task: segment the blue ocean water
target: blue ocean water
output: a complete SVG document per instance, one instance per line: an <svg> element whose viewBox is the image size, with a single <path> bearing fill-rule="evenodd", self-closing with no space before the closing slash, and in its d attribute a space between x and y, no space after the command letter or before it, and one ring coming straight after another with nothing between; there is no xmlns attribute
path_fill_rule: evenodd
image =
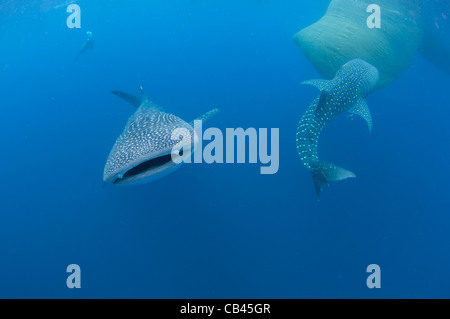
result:
<svg viewBox="0 0 450 319"><path fill-rule="evenodd" d="M320 19L330 1L253 0L237 1L176 0L126 1L76 1L81 9L81 29L69 29L65 23L68 15L64 1L3 1L0 5L0 73L1 129L0 298L450 298L450 205L448 199L450 129L448 125L450 77L417 54L411 66L393 83L366 98L374 119L374 129L370 135L363 120L340 117L326 127L320 141L321 156L352 169L358 177L328 186L317 201L312 179L296 154L295 137L298 121L318 92L299 83L320 76L292 40L294 33ZM108 153L134 109L109 92L119 90L138 95L141 84L150 99L187 121L213 108L221 108L221 113L204 125L220 128L280 128L280 166L277 175L260 175L259 164L186 164L172 174L150 184L126 187L103 186L102 175ZM81 269L81 289L68 289L66 284L68 264L78 264ZM366 283L368 264L381 266L381 289L368 289ZM95 33L95 47L74 60L88 31Z"/></svg>

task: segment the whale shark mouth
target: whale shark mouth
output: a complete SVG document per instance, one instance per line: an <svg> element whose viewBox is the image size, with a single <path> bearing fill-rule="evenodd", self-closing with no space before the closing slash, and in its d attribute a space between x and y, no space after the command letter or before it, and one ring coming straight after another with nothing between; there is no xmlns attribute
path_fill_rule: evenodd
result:
<svg viewBox="0 0 450 319"><path fill-rule="evenodd" d="M153 176L161 173L179 164L172 160L172 153L166 153L166 154L149 159L139 164L132 167L125 172L121 177L117 177L113 182L113 184L124 184L133 183ZM191 150L183 150L180 156L184 154L189 154Z"/></svg>
<svg viewBox="0 0 450 319"><path fill-rule="evenodd" d="M144 162L132 168L125 173L122 178L119 178L114 181L114 184L121 180L125 180L129 178L138 176L157 169L164 166L169 163L172 162L171 154L166 154L168 155L161 156Z"/></svg>

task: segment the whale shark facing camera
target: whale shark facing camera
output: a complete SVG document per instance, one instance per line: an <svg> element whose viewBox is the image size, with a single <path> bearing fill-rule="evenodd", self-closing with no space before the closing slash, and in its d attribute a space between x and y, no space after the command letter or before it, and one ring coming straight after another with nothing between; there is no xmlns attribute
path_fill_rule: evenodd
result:
<svg viewBox="0 0 450 319"><path fill-rule="evenodd" d="M144 184L164 176L172 172L181 165L183 159L191 155L198 142L198 138L192 123L188 123L173 114L164 112L162 108L150 101L146 96L141 87L142 99L127 93L116 91L111 92L138 108L136 112L130 117L123 132L117 139L108 157L104 170L103 180L116 185L133 184ZM219 109L213 109L195 120L204 121L218 113ZM191 136L190 140L183 140L183 136ZM190 134L176 134L184 131ZM174 155L177 160L173 161Z"/></svg>

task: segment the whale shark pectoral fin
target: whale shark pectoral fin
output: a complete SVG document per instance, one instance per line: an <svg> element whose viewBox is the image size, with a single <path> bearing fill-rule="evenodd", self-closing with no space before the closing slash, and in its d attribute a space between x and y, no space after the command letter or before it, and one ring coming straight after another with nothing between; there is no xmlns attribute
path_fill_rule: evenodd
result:
<svg viewBox="0 0 450 319"><path fill-rule="evenodd" d="M355 102L355 103L353 107L348 110L348 112L361 116L366 122L368 126L369 130L370 133L372 129L372 117L369 109L367 104L364 99L360 98Z"/></svg>
<svg viewBox="0 0 450 319"><path fill-rule="evenodd" d="M219 113L220 110L216 108L217 109L213 109L202 115L198 117L189 123L192 126L194 126L194 121L200 121L204 122L208 120L212 117L218 113Z"/></svg>
<svg viewBox="0 0 450 319"><path fill-rule="evenodd" d="M128 102L129 103L137 108L142 104L142 99L136 96L126 93L119 91L112 91L112 93Z"/></svg>
<svg viewBox="0 0 450 319"><path fill-rule="evenodd" d="M301 84L305 85L309 85L313 86L317 88L321 91L325 90L328 86L329 80L319 79L314 79L312 80L308 80L301 83Z"/></svg>
<svg viewBox="0 0 450 319"><path fill-rule="evenodd" d="M148 107L155 108L160 111L164 112L163 108L158 105L157 105L150 101L144 92L141 85L140 89L143 95L142 98L140 98L131 94L119 91L112 91L112 93L126 101L137 108L146 103Z"/></svg>
<svg viewBox="0 0 450 319"><path fill-rule="evenodd" d="M446 73L450 75L450 49L435 35L429 30L425 28L424 33L421 44L419 47L419 51L422 55L424 57L437 67Z"/></svg>
<svg viewBox="0 0 450 319"><path fill-rule="evenodd" d="M312 169L311 171L313 178L315 186L317 198L318 198L322 190L323 185L329 183L356 177L354 173L348 170L342 168L330 163L322 162L317 162L312 165Z"/></svg>

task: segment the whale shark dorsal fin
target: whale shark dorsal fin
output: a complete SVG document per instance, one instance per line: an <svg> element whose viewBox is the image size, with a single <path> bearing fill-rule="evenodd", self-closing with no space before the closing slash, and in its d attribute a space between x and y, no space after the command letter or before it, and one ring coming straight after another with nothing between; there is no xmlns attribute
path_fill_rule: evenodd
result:
<svg viewBox="0 0 450 319"><path fill-rule="evenodd" d="M215 108L200 116L195 119L189 123L192 126L194 126L194 121L198 121L199 120L203 122L207 121L208 120L212 117L216 115L216 114L220 112L220 110L216 108Z"/></svg>
<svg viewBox="0 0 450 319"><path fill-rule="evenodd" d="M369 109L367 104L364 99L360 98L359 98L351 109L348 110L348 112L361 116L366 122L368 126L369 130L370 133L372 129L372 117Z"/></svg>
<svg viewBox="0 0 450 319"><path fill-rule="evenodd" d="M149 100L147 96L144 91L143 87L141 86L140 85L140 89L142 93L142 103L150 102L149 101Z"/></svg>
<svg viewBox="0 0 450 319"><path fill-rule="evenodd" d="M134 95L119 91L112 91L112 93L126 101L137 108L142 104L142 99Z"/></svg>
<svg viewBox="0 0 450 319"><path fill-rule="evenodd" d="M319 89L320 91L325 90L326 90L329 84L329 80L319 79L315 79L311 80L308 80L301 83L301 84L306 85L310 85L315 87Z"/></svg>
<svg viewBox="0 0 450 319"><path fill-rule="evenodd" d="M164 112L164 109L160 106L150 101L144 91L143 87L141 85L140 88L142 95L142 99L141 103L144 104L145 104L151 108L155 108L160 111L163 112Z"/></svg>

